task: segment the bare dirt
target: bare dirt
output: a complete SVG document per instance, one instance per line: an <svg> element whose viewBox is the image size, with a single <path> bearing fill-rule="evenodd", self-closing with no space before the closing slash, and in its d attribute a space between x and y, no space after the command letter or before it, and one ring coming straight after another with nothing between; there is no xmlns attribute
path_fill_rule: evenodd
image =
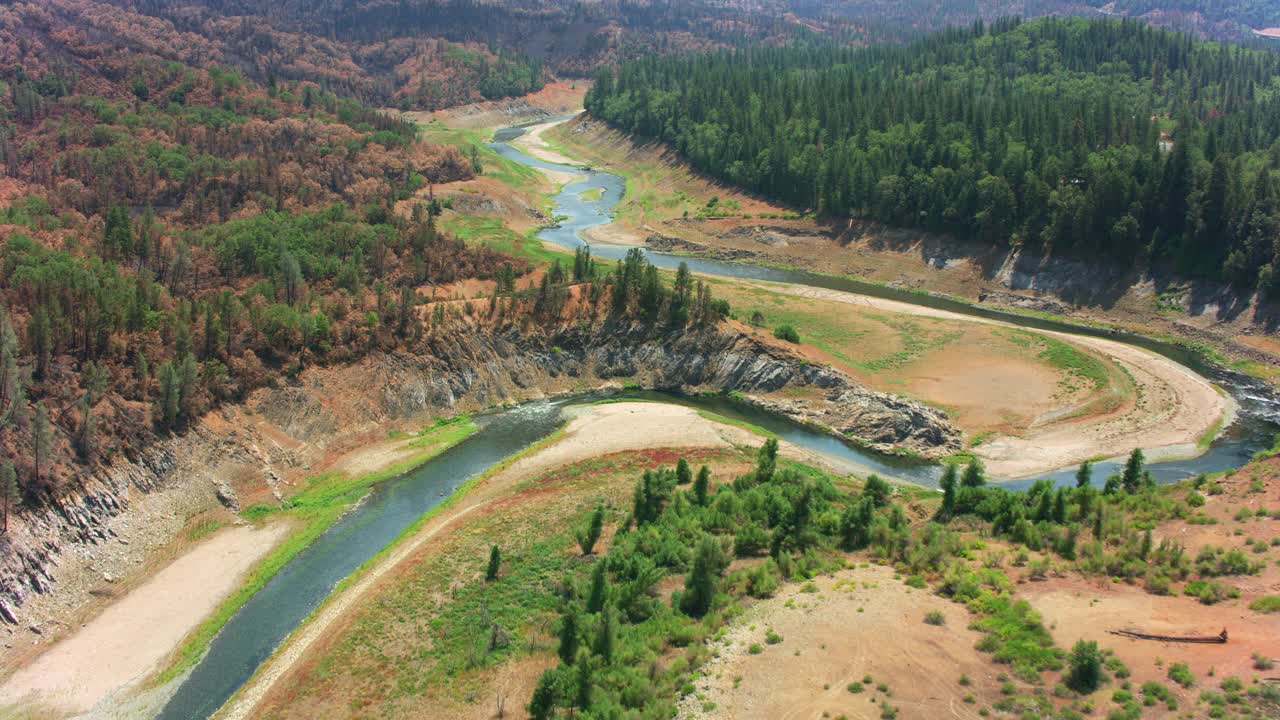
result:
<svg viewBox="0 0 1280 720"><path fill-rule="evenodd" d="M548 83L541 91L519 98L505 99L472 104L431 113L417 113L421 116L436 117L455 127L475 129L507 127L531 120L560 116L581 110L584 96L591 82L579 80L572 83L560 82Z"/></svg>
<svg viewBox="0 0 1280 720"><path fill-rule="evenodd" d="M1231 400L1194 372L1168 359L1129 345L1104 339L1048 332L1043 333L1096 351L1126 369L1137 389L1135 399L1110 414L1051 423L1029 430L1021 437L1003 435L984 443L976 450L994 474L1004 477L1024 477L1077 464L1086 459L1124 455L1136 447L1152 450L1151 457L1195 454L1197 439L1235 412ZM821 298L910 315L958 319L983 324L1013 326L995 321L894 301L823 289L760 283L780 293Z"/></svg>
<svg viewBox="0 0 1280 720"><path fill-rule="evenodd" d="M1193 704L1203 686L1216 686L1221 679L1232 675L1246 681L1256 673L1252 667L1252 653L1259 652L1269 656L1280 655L1280 617L1262 615L1239 606L1207 606L1190 597L1152 595L1137 587L1091 582L1077 577L1023 585L1019 594L1041 613L1059 646L1068 648L1081 639L1098 642L1100 647L1112 649L1132 672L1134 685L1156 680L1174 689L1183 705ZM1225 628L1229 633L1228 644L1187 644L1130 639L1109 634L1111 629L1136 629L1149 634L1178 636L1193 635L1215 635ZM1186 663L1202 687L1184 690L1167 678L1168 667L1174 663Z"/></svg>
<svg viewBox="0 0 1280 720"><path fill-rule="evenodd" d="M729 300L739 317L746 318L762 315L762 328L743 327L764 342L774 342L771 329L782 322L797 327L804 342L790 346L813 362L839 368L870 388L910 397L946 411L949 418L970 438L987 438L993 433L1019 435L1050 418L1071 415L1076 409L1093 405L1113 388L1099 391L1042 357L1042 345L1026 334L1010 332L1007 328L951 319L902 315L817 297L798 298L735 283L715 281L715 293ZM1118 381L1126 381L1118 367L1113 368Z"/></svg>
<svg viewBox="0 0 1280 720"><path fill-rule="evenodd" d="M811 588L791 582L774 598L758 603L741 616L715 648L718 655L706 665L693 693L682 701L679 717L683 719L792 720L842 716L869 720L882 717L881 701L889 702L905 718L979 718L978 708L987 707L1000 697L995 666L974 647L981 634L967 628L970 619L965 608L927 591L909 588L884 566L849 569L813 580ZM936 610L945 616L945 624L938 626L923 623L925 613ZM861 683L868 674L873 680L858 693L849 692L849 683ZM783 637L780 643L768 644L765 639L768 629ZM966 674L972 683L967 688L958 682ZM973 694L975 703L964 703L966 694ZM876 688L880 682L888 685L887 692ZM758 645L761 651L753 655L751 645Z"/></svg>
<svg viewBox="0 0 1280 720"><path fill-rule="evenodd" d="M932 354L902 374L905 393L949 409L960 427L968 431L1017 433L1032 425L1040 417L1064 406L1060 388L1061 376L1051 368L1011 354L999 355L981 348L960 346Z"/></svg>
<svg viewBox="0 0 1280 720"><path fill-rule="evenodd" d="M244 574L290 530L288 523L274 523L260 529L247 526L225 528L194 547L107 608L102 613L9 678L0 689L0 703L28 703L52 707L63 713L83 713L100 704L106 704L152 674L180 641L241 584Z"/></svg>

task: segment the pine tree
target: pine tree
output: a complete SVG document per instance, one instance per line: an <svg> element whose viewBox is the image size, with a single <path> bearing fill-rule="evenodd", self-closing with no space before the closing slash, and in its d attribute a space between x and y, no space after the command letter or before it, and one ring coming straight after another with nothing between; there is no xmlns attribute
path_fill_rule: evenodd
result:
<svg viewBox="0 0 1280 720"><path fill-rule="evenodd" d="M1128 457L1125 467L1122 473L1121 480L1122 485L1126 492L1132 494L1138 492L1142 483L1145 458L1142 450L1136 447Z"/></svg>
<svg viewBox="0 0 1280 720"><path fill-rule="evenodd" d="M1089 642L1081 640L1076 643L1071 652L1068 660L1069 668L1067 680L1067 685L1078 692L1085 695L1089 694L1096 690L1102 681L1102 657L1096 642Z"/></svg>
<svg viewBox="0 0 1280 720"><path fill-rule="evenodd" d="M676 468L677 485L686 485L690 483L693 478L690 466L682 456L678 460Z"/></svg>
<svg viewBox="0 0 1280 720"><path fill-rule="evenodd" d="M12 463L6 460L0 466L0 497L4 502L3 531L7 534L9 527L9 517L14 505L20 501L20 492L17 482L17 477L15 469Z"/></svg>
<svg viewBox="0 0 1280 720"><path fill-rule="evenodd" d="M863 497L869 499L874 507L881 508L889 505L889 499L892 494L892 489L889 484L877 475L871 474L867 478L864 484L863 493Z"/></svg>
<svg viewBox="0 0 1280 720"><path fill-rule="evenodd" d="M613 659L616 633L614 611L611 607L605 607L601 613L593 649L594 654L600 657L606 666L612 663Z"/></svg>
<svg viewBox="0 0 1280 720"><path fill-rule="evenodd" d="M693 487L695 500L698 505L704 507L708 504L710 484L710 469L705 465L701 466Z"/></svg>
<svg viewBox="0 0 1280 720"><path fill-rule="evenodd" d="M689 616L700 618L711 609L720 575L723 570L723 552L714 537L705 536L698 542L692 567L685 579L685 590L681 600L681 610Z"/></svg>
<svg viewBox="0 0 1280 720"><path fill-rule="evenodd" d="M557 690L555 668L546 671L540 676L527 708L531 720L551 720L555 712L558 694Z"/></svg>
<svg viewBox="0 0 1280 720"><path fill-rule="evenodd" d="M985 477L985 472L981 461L975 457L970 461L966 467L961 480L961 485L964 487L974 488L983 486L986 482Z"/></svg>
<svg viewBox="0 0 1280 720"><path fill-rule="evenodd" d="M586 607L586 611L591 614L599 613L605 607L608 590L608 579L604 561L597 561L591 575Z"/></svg>
<svg viewBox="0 0 1280 720"><path fill-rule="evenodd" d="M1091 485L1092 481L1092 463L1087 460L1082 462L1076 474L1076 488L1083 488Z"/></svg>
<svg viewBox="0 0 1280 720"><path fill-rule="evenodd" d="M943 492L943 498L941 510L941 514L945 517L949 517L955 512L958 475L958 469L956 463L947 463L940 481L940 487Z"/></svg>
<svg viewBox="0 0 1280 720"><path fill-rule="evenodd" d="M0 307L0 429L14 422L22 422L24 414L26 401L23 375L17 363L17 358L19 351L16 335L8 314Z"/></svg>
<svg viewBox="0 0 1280 720"><path fill-rule="evenodd" d="M755 480L759 483L768 483L773 477L777 463L778 443L775 438L768 438L758 452L755 473Z"/></svg>
<svg viewBox="0 0 1280 720"><path fill-rule="evenodd" d="M558 639L558 647L557 652L560 659L565 665L571 665L575 661L579 645L579 619L576 610L571 606L566 608L562 615Z"/></svg>
<svg viewBox="0 0 1280 720"><path fill-rule="evenodd" d="M488 563L485 576L487 582L494 582L498 577L501 561L501 553L498 545L492 545L490 551Z"/></svg>
<svg viewBox="0 0 1280 720"><path fill-rule="evenodd" d="M80 414L80 420L74 436L74 446L82 462L89 463L94 459L97 447L96 440L97 424L87 395L78 402L78 410Z"/></svg>
<svg viewBox="0 0 1280 720"><path fill-rule="evenodd" d="M592 515L589 521L586 529L578 533L578 541L583 555L591 555L594 551L597 542L602 533L604 520L604 505L598 505Z"/></svg>
<svg viewBox="0 0 1280 720"><path fill-rule="evenodd" d="M285 293L286 304L293 306L297 303L300 297L303 281L303 277L300 265L295 256L286 249L281 255L280 264L280 274Z"/></svg>
<svg viewBox="0 0 1280 720"><path fill-rule="evenodd" d="M594 668L590 654L586 648L579 648L575 661L576 679L574 706L582 711L590 708L594 685Z"/></svg>
<svg viewBox="0 0 1280 720"><path fill-rule="evenodd" d="M171 430L176 427L180 413L181 405L180 382L178 373L171 363L166 362L158 370L159 386L159 392L155 400L157 418L162 429Z"/></svg>

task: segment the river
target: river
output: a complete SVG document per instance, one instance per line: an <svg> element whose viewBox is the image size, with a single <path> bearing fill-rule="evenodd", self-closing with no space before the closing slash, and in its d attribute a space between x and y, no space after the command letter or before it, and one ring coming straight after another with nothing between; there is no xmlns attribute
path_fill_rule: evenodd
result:
<svg viewBox="0 0 1280 720"><path fill-rule="evenodd" d="M849 278L753 264L683 256L641 248L649 262L671 270L684 261L695 274L784 283L847 292L1010 323L1030 329L1055 331L1109 339L1144 348L1184 365L1227 390L1239 404L1236 420L1197 457L1151 463L1149 467L1157 482L1174 482L1201 474L1229 470L1243 465L1260 449L1269 448L1280 427L1280 397L1262 381L1218 366L1186 347L1130 333L1080 325L1063 320L1024 315L981 306L942 296L897 289ZM542 161L509 144L526 131L519 127L499 130L488 147L507 159L533 167L580 175L579 179L565 185L554 198L554 216L562 222L539 233L539 238L569 249L587 245L582 236L583 230L610 223L612 210L625 193L625 179L611 173ZM594 258L612 260L623 258L632 247L596 243L590 246ZM1094 464L1094 478L1104 478L1122 467L1123 461L1111 460ZM1039 475L1060 482L1074 482L1075 468ZM599 189L599 199L586 199L582 194ZM899 478L919 482L919 476Z"/></svg>
<svg viewBox="0 0 1280 720"><path fill-rule="evenodd" d="M379 485L358 505L302 551L240 609L213 640L205 656L180 683L158 717L167 720L201 720L210 716L245 683L283 640L331 593L335 585L393 541L405 528L471 478L555 431L564 422L563 407L597 398L589 395L527 403L476 418L480 429L468 439L408 473ZM1268 389L1251 379L1217 369L1181 348L1140 338L1081 329L1069 324L999 312L943 298L898 291L849 279L735 263L676 256L645 250L651 263L670 269L685 261L695 273L792 283L864 294L1008 321L1031 328L1096 334L1137 344L1186 364L1231 390L1241 406L1237 422L1200 457L1185 461L1154 463L1151 468L1158 481L1169 482L1202 473L1238 467L1276 433L1277 402ZM760 426L785 441L890 477L927 486L937 486L938 467L863 451L839 439L727 398L679 397L658 393L627 393L637 399L688 404ZM541 231L539 237L567 248L583 245L581 230L609 222L611 209L621 200L625 184L620 176L538 161L505 142L519 135L517 130L501 131L492 147L503 156L531 166L582 174L583 178L565 186L555 198L555 214L564 219L558 226ZM592 256L603 259L621 258L629 248L596 244ZM1073 470L1047 476L1065 484L1074 482ZM1100 482L1113 468L1099 463L1094 479ZM599 200L583 200L582 193L596 188L603 192ZM1029 485L1029 479L1006 484L1014 490Z"/></svg>

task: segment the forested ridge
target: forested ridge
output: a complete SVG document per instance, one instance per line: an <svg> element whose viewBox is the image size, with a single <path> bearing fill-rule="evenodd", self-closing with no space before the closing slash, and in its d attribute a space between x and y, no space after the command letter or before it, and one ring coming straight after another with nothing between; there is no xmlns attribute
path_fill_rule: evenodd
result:
<svg viewBox="0 0 1280 720"><path fill-rule="evenodd" d="M101 5L58 2L45 5L18 4L0 8L0 507L49 504L118 458L136 459L155 438L191 427L205 411L316 364L349 362L371 352L412 346L429 333L431 316L419 312L416 288L466 278L516 277L527 270L526 263L484 248L469 248L434 227L441 206L418 194L430 184L470 178L477 167L457 149L421 142L416 126L307 82L255 82L235 69L210 62L208 45L159 21Z"/></svg>
<svg viewBox="0 0 1280 720"><path fill-rule="evenodd" d="M1280 149L1280 57L1151 28L1133 20L1049 19L1026 22L1012 19L942 32L909 46L860 50L818 46L791 46L639 60L600 74L586 101L589 111L628 131L670 142L698 168L739 185L823 214L856 216L1058 255L1107 258L1113 262L1166 264L1187 275L1228 280L1242 291L1274 291L1279 217L1276 188Z"/></svg>
<svg viewBox="0 0 1280 720"><path fill-rule="evenodd" d="M572 294L588 296L597 315L632 316L639 322L679 325L716 321L728 311L684 271L669 292L638 255L598 278L588 253L580 253L570 270L553 264L536 285L520 279L532 269L527 261L453 237L436 226L447 205L428 186L470 178L483 170L479 157L420 140L417 126L306 81L271 80L260 84L233 68L202 61L205 46L158 20L96 7L90 20L60 1L54 7L0 7L0 513L54 504L117 460L138 460L156 439L187 431L210 409L243 401L253 390L292 379L309 366L346 364L383 351L432 354L437 338L473 317L505 329L555 324L573 308ZM493 280L487 301L450 303L448 284L467 279ZM118 27L130 40L106 40L90 27Z"/></svg>

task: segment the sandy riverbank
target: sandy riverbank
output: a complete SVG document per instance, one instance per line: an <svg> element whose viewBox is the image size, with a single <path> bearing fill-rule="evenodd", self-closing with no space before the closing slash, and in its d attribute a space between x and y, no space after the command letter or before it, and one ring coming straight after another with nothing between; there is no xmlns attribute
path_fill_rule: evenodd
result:
<svg viewBox="0 0 1280 720"><path fill-rule="evenodd" d="M1025 477L1071 466L1087 459L1124 455L1137 446L1151 451L1152 459L1195 454L1198 439L1216 426L1226 426L1234 415L1234 401L1216 390L1206 379L1168 358L1116 341L1048 331L1038 331L1088 348L1109 358L1129 373L1137 388L1137 401L1113 413L1053 423L1031 428L1021 437L999 436L975 449L993 474L1009 478ZM884 299L824 289L761 282L753 283L779 293L830 300L911 315L953 319L978 323L1014 327L1008 323Z"/></svg>
<svg viewBox="0 0 1280 720"><path fill-rule="evenodd" d="M579 165L579 162L567 157L552 149L543 136L545 132L561 124L564 120L558 120L527 127L524 133L510 143L532 157L546 162L574 166ZM538 167L533 167L558 185L567 184L581 178L581 174Z"/></svg>
<svg viewBox="0 0 1280 720"><path fill-rule="evenodd" d="M708 420L689 407L659 403L623 402L572 408L572 418L558 441L518 460L483 481L452 507L428 521L417 533L399 545L348 588L325 604L283 647L217 716L225 720L254 718L255 710L276 683L307 656L310 649L359 603L373 595L379 583L426 544L458 522L508 495L517 485L548 470L610 453L649 448L716 448L759 443L761 439L749 431ZM796 457L796 449L784 445L781 452Z"/></svg>
<svg viewBox="0 0 1280 720"><path fill-rule="evenodd" d="M248 526L227 527L197 545L110 606L76 632L50 648L34 662L15 673L0 688L0 704L22 703L49 708L57 713L80 714L110 703L153 673L180 642L190 632L241 584L246 573L289 531L289 523L278 522L259 529Z"/></svg>

